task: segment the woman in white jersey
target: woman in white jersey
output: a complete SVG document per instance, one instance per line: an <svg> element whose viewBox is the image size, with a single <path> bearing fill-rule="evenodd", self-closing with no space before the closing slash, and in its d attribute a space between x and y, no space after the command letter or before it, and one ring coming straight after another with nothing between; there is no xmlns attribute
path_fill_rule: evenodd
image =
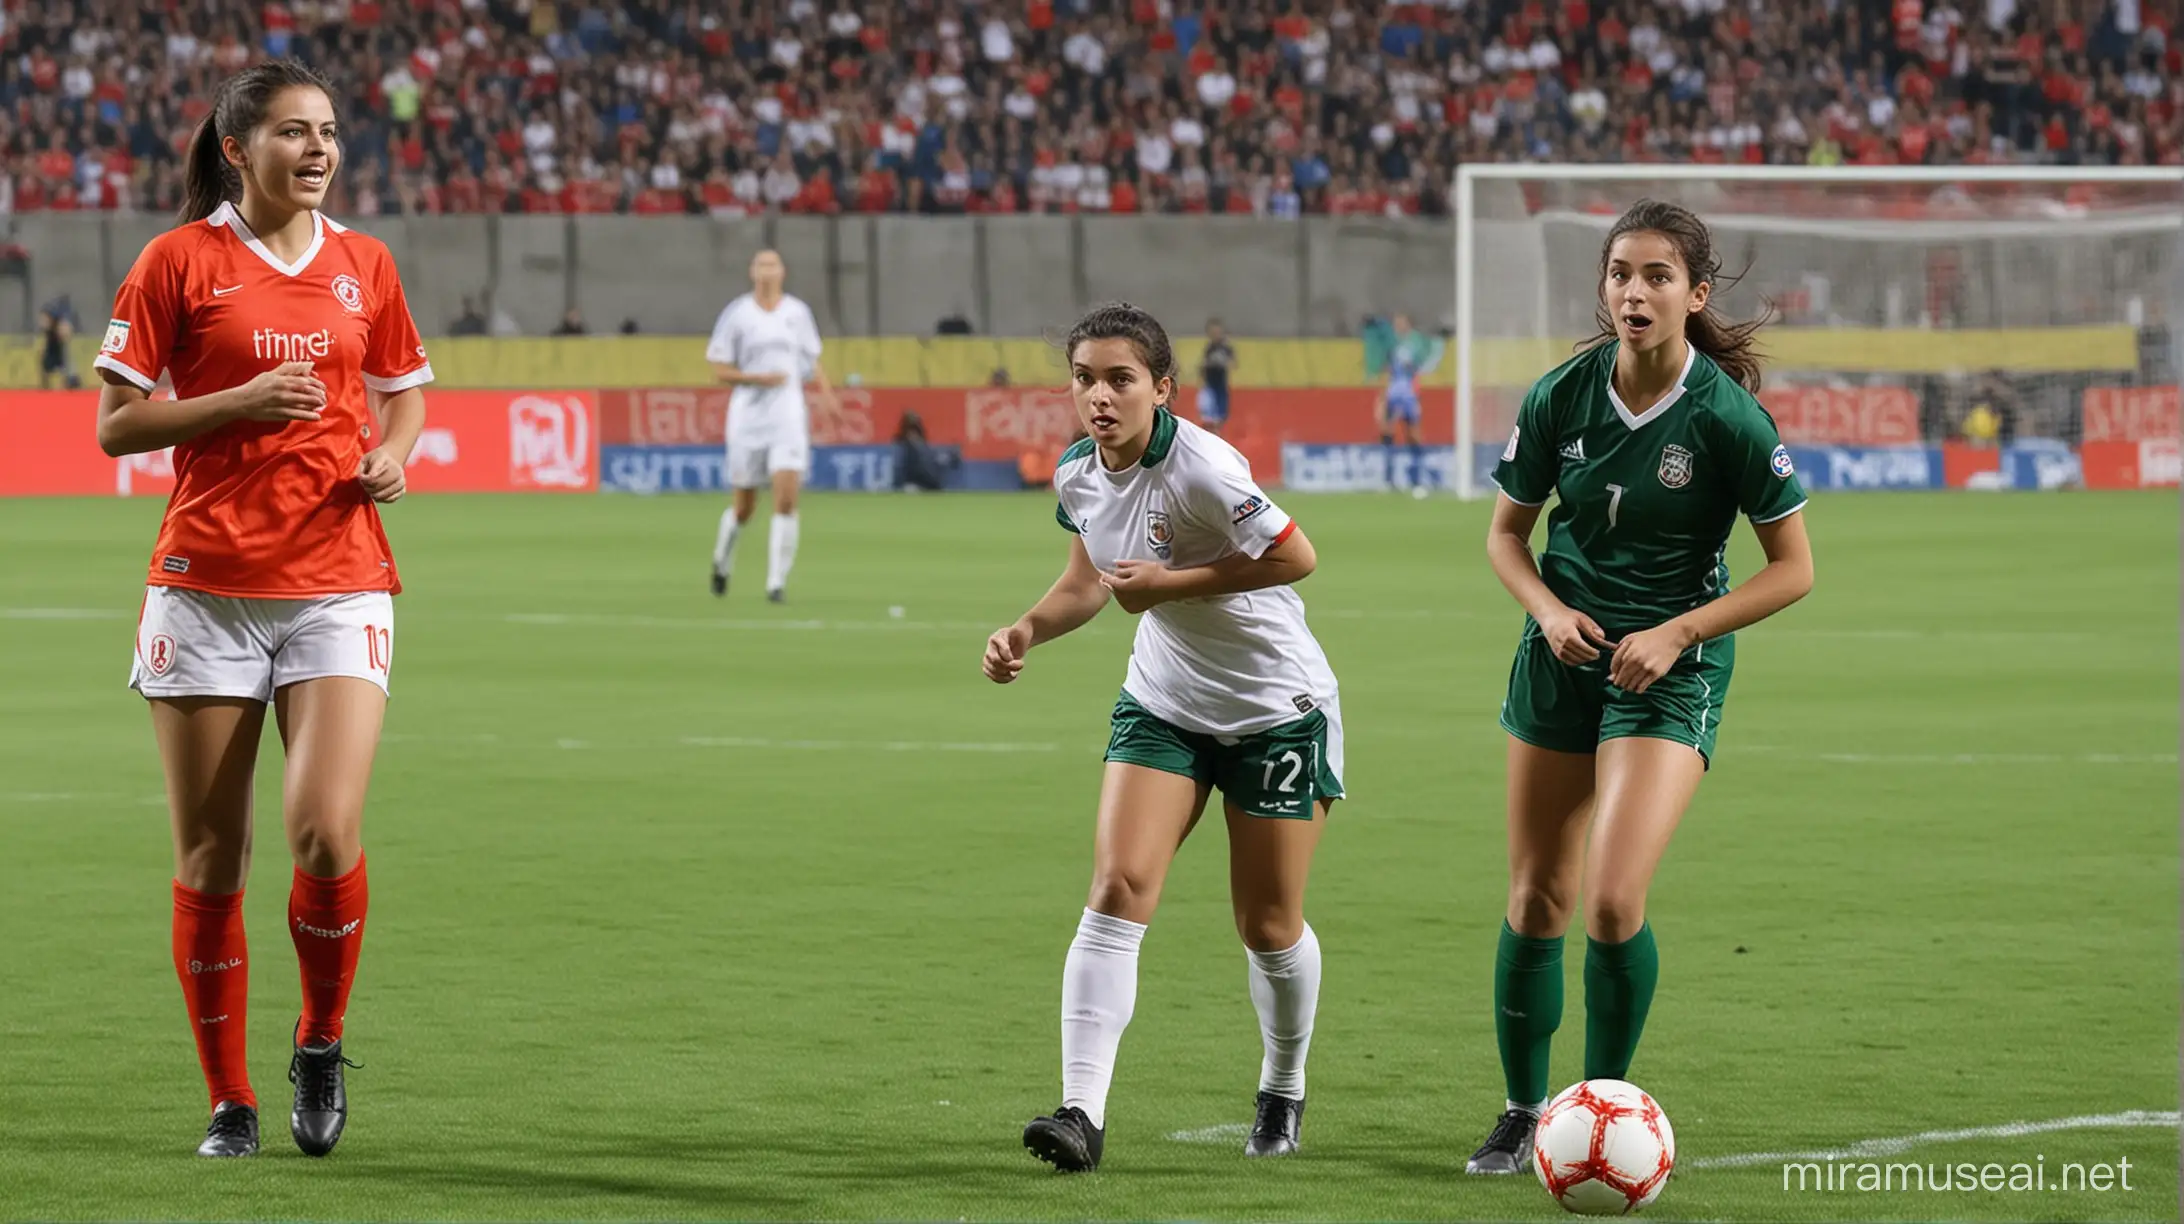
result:
<svg viewBox="0 0 2184 1224"><path fill-rule="evenodd" d="M1135 1003L1138 951L1171 861L1218 787L1229 832L1233 913L1248 954L1248 987L1260 1020L1264 1056L1247 1156L1285 1155L1298 1146L1320 972L1319 944L1302 913L1307 874L1332 801L1341 796L1342 734L1336 681L1292 587L1317 564L1310 541L1253 481L1248 464L1232 446L1170 412L1177 365L1166 332L1149 314L1130 305L1109 305L1082 318L1066 340L1075 408L1088 436L1066 452L1055 474L1059 523L1073 535L1063 575L1028 613L988 639L983 671L998 684L1016 680L1029 650L1088 623L1112 598L1140 620L1105 759L1090 896L1065 962L1062 995L1063 1104L1024 1129L1025 1147L1063 1172L1096 1169L1104 1144L1105 1104L1117 1050Z"/></svg>
<svg viewBox="0 0 2184 1224"><path fill-rule="evenodd" d="M801 482L810 464L811 442L804 383L812 382L826 407L833 409L833 391L819 362L822 346L812 313L803 301L784 292L785 267L778 253L768 248L755 254L749 271L754 291L731 301L718 318L706 354L719 380L733 387L727 430L727 481L732 491L732 505L719 519L712 562L711 589L716 596L726 595L738 535L755 511L759 488L771 486L773 513L769 530L768 599L781 603L800 537L797 510Z"/></svg>

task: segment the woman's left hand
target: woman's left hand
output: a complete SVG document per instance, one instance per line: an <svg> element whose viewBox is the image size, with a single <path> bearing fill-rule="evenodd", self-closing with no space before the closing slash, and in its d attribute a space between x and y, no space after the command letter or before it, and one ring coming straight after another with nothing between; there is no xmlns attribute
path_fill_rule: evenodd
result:
<svg viewBox="0 0 2184 1224"><path fill-rule="evenodd" d="M1695 644L1688 632L1673 622L1652 629L1624 636L1616 646L1611 661L1608 679L1615 687L1634 694L1642 694L1656 681L1670 670L1683 652Z"/></svg>
<svg viewBox="0 0 2184 1224"><path fill-rule="evenodd" d="M390 503L400 499L406 490L406 480L403 466L396 462L384 449L375 449L364 456L358 476L360 482L367 493L375 502Z"/></svg>
<svg viewBox="0 0 2184 1224"><path fill-rule="evenodd" d="M1112 573L1101 573L1100 582L1114 594L1118 604L1127 612L1134 614L1141 613L1166 600L1170 571L1165 564L1139 560L1118 560Z"/></svg>

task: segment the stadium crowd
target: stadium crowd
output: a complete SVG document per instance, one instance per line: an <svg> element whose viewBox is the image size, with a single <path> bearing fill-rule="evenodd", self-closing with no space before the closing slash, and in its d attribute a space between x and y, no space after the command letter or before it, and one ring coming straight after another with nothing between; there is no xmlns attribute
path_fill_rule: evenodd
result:
<svg viewBox="0 0 2184 1224"><path fill-rule="evenodd" d="M1447 169L1464 160L1917 164L1994 162L2175 165L2184 159L2184 53L2175 0L992 0L106 0L0 0L0 210L173 208L181 191L180 153L220 78L258 57L296 55L330 76L339 92L348 167L331 206L338 212L1016 212L1434 213L1444 210Z"/></svg>

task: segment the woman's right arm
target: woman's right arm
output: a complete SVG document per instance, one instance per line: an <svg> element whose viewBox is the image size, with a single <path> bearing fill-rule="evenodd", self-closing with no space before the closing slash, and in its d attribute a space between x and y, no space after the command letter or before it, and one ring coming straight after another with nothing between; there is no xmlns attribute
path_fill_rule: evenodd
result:
<svg viewBox="0 0 2184 1224"><path fill-rule="evenodd" d="M755 374L744 371L732 363L716 361L711 363L718 382L733 386L748 386L769 388L782 386L787 382L786 376L778 373Z"/></svg>
<svg viewBox="0 0 2184 1224"><path fill-rule="evenodd" d="M1578 665L1596 660L1603 649L1612 649L1614 644L1592 618L1567 606L1545 583L1531 550L1530 539L1542 507L1523 505L1505 494L1497 497L1487 540L1487 553L1497 578L1538 625L1554 654L1565 664Z"/></svg>
<svg viewBox="0 0 2184 1224"><path fill-rule="evenodd" d="M99 370L106 382L101 392L96 430L100 449L112 457L162 450L237 420L282 421L317 421L325 404L325 387L313 374L310 362L289 362L260 374L244 385L185 400L153 401L144 389L112 370Z"/></svg>
<svg viewBox="0 0 2184 1224"><path fill-rule="evenodd" d="M1015 623L990 635L982 666L987 677L999 684L1013 681L1023 668L1025 655L1033 647L1062 636L1091 621L1106 604L1110 596L1079 537L1072 540L1064 572L1045 595Z"/></svg>

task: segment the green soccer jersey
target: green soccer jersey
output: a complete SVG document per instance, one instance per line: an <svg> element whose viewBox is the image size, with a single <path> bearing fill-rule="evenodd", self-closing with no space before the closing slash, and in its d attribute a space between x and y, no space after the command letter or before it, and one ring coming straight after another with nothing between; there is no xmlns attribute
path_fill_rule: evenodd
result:
<svg viewBox="0 0 2184 1224"><path fill-rule="evenodd" d="M1800 510L1806 498L1775 424L1756 399L1692 346L1676 386L1642 415L1629 412L1611 384L1618 344L1611 342L1577 356L1541 378L1528 393L1494 476L1504 495L1529 507L1556 496L1540 573L1560 600L1594 618L1611 637L1648 629L1718 597L1730 589L1724 551L1738 513L1765 524Z"/></svg>

